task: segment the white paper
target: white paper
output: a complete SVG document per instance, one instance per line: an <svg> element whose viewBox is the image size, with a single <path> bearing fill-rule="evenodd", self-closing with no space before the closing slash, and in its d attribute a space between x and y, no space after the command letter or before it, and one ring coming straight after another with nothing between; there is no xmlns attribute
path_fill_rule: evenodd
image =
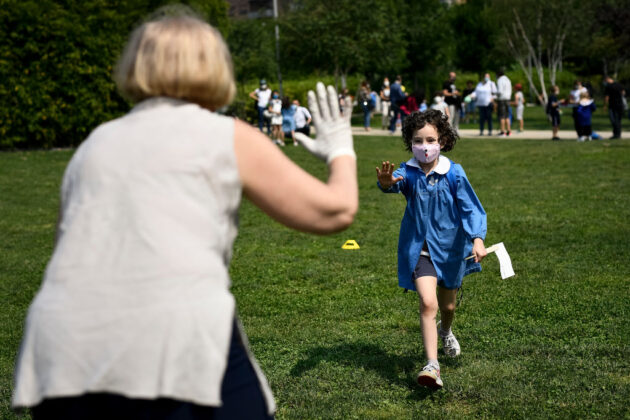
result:
<svg viewBox="0 0 630 420"><path fill-rule="evenodd" d="M502 279L505 279L514 276L515 274L513 270L511 260L503 243L499 243L495 252L498 258L500 266L500 270Z"/></svg>

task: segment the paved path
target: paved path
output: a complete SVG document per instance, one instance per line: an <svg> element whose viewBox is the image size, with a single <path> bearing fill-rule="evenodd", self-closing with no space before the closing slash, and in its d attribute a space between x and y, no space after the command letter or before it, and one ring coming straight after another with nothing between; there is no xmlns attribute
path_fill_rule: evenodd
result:
<svg viewBox="0 0 630 420"><path fill-rule="evenodd" d="M514 132L504 140L529 139L550 140L552 135L551 129L547 130L526 130L522 133ZM388 130L376 129L372 128L369 132L366 132L363 127L357 126L352 126L352 132L354 136L392 136ZM480 137L478 129L461 129L459 132L461 138L478 138L482 139L495 138L499 138L498 132L493 132L492 136L484 135ZM562 130L557 133L561 140L576 140L577 136L574 130ZM612 131L600 131L596 132L604 139L607 139L612 136ZM622 139L630 139L630 132L622 132ZM398 129L394 135L400 137L402 133Z"/></svg>

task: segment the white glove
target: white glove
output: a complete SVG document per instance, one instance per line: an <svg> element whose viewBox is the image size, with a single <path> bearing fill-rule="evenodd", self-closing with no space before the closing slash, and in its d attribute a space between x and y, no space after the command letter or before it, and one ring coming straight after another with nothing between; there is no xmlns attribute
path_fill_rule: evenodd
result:
<svg viewBox="0 0 630 420"><path fill-rule="evenodd" d="M309 152L329 164L337 157L343 155L351 156L356 159L356 155L353 148L353 139L350 124L351 109L344 115L340 114L337 94L335 88L330 86L326 89L323 83L317 82L317 95L312 91L308 91L308 103L316 133L316 140L296 131L295 137Z"/></svg>

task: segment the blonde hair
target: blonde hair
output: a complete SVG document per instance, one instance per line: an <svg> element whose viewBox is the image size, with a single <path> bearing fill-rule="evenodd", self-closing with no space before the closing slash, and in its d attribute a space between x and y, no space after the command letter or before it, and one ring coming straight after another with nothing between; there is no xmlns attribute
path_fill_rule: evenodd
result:
<svg viewBox="0 0 630 420"><path fill-rule="evenodd" d="M117 64L114 76L117 86L123 95L134 101L138 101L157 96L165 96L193 102L213 111L231 103L236 91L231 57L228 49L219 31L198 18L190 16L174 16L146 22L133 32Z"/></svg>

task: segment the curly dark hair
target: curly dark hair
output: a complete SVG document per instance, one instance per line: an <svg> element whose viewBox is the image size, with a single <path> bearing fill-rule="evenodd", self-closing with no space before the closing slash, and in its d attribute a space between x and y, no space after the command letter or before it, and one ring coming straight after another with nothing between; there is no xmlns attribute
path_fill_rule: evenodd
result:
<svg viewBox="0 0 630 420"><path fill-rule="evenodd" d="M424 112L414 112L405 118L403 123L402 130L403 140L407 151L412 152L412 139L417 130L422 129L426 124L430 124L434 126L438 133L438 140L441 146L443 152L447 152L453 149L459 136L449 123L447 117L440 110L429 109Z"/></svg>

